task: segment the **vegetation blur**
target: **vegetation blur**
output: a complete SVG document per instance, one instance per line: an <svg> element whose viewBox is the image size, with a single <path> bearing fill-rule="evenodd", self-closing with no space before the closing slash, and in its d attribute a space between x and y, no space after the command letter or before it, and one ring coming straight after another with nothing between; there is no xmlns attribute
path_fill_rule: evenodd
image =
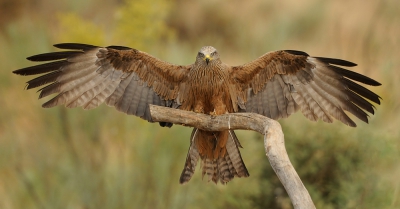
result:
<svg viewBox="0 0 400 209"><path fill-rule="evenodd" d="M284 130L287 149L291 160L318 208L400 208L400 119L399 115L400 107L400 57L400 3L395 0L369 1L356 0L342 1L295 0L275 1L270 0L238 1L208 0L204 1L130 0L81 1L77 0L0 0L0 7L0 174L0 208L97 208L292 208L290 200L266 158L261 135L248 131L238 131L238 136L244 148L241 152L250 173L250 178L236 179L226 185L215 185L202 179L198 168L192 180L186 186L178 183L189 145L190 128L177 126L168 129L119 112L105 105L90 111L61 107L43 109L35 91L24 91L24 82L32 78L13 75L10 71L35 64L24 60L30 55L54 51L52 44L63 42L80 42L105 46L112 45L125 45L145 51L161 59L178 64L188 64L194 62L197 51L204 45L212 45L218 49L224 62L234 65L243 64L269 51L284 49L302 50L312 55L347 59L360 65L350 69L371 77L382 83L381 87L370 88L383 98L382 105L376 107L376 115L370 117L370 125L358 121L358 128L350 128L338 122L331 124L309 121L299 113L280 121Z"/></svg>

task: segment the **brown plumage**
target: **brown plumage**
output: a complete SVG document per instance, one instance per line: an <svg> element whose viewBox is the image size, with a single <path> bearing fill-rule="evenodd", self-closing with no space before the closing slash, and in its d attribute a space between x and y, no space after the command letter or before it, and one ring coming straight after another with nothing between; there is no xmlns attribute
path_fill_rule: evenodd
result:
<svg viewBox="0 0 400 209"><path fill-rule="evenodd" d="M375 86L381 85L377 81L357 73L344 69L338 66L351 67L357 64L344 60L310 56L304 52L289 50L270 52L244 65L238 66L230 66L222 62L215 48L208 46L201 48L194 64L185 66L175 65L160 60L138 50L120 46L100 47L91 45L67 43L54 45L58 48L70 50L36 55L27 59L33 61L52 61L47 63L17 70L13 73L21 75L45 74L27 82L27 90L48 84L40 90L40 99L54 93L58 95L44 103L43 107L53 107L57 105L64 105L68 107L81 107L88 109L94 108L105 102L108 106L115 106L117 110L151 121L148 109L149 104L159 105L207 114L218 115L234 112L253 112L275 119L285 118L299 110L310 120L315 121L319 119L331 123L334 118L350 126L357 126L344 111L349 112L364 122L368 122L368 112L374 115L374 107L370 101L380 105L380 96L353 81ZM223 185L235 177L247 177L249 174L244 164L239 151L240 144L233 130L209 132L194 128L190 140L190 145L185 165L179 183L188 182L194 173L198 159L201 158L202 175L216 183L220 181ZM173 126L168 123L159 123L163 126Z"/></svg>

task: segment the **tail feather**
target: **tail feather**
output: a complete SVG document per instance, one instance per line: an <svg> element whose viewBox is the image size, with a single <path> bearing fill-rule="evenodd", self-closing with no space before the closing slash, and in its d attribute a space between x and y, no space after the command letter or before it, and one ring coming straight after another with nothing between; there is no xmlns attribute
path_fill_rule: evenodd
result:
<svg viewBox="0 0 400 209"><path fill-rule="evenodd" d="M183 184L189 181L193 175L196 167L199 156L200 156L198 150L194 144L194 140L197 133L198 129L194 128L191 135L191 140L190 145L187 156L184 168L180 177L180 183Z"/></svg>
<svg viewBox="0 0 400 209"><path fill-rule="evenodd" d="M232 179L233 179L235 175L234 176L235 171L231 162L228 155L224 155L226 156L224 158L220 158L218 159L218 163L220 182L223 184L228 182Z"/></svg>
<svg viewBox="0 0 400 209"><path fill-rule="evenodd" d="M220 155L210 159L210 155L205 155L199 152L197 142L197 140L205 140L201 138L201 137L207 134L205 131L199 130L195 128L192 133L190 146L184 168L181 175L180 179L180 183L183 184L189 181L194 173L197 162L200 156L202 160L201 163L202 175L203 179L206 174L209 181L213 181L215 183L220 182L224 185L235 177L248 177L249 174L245 165L241 157L239 149L241 146L234 132L229 129L229 134L208 134L211 136L226 136L229 138L226 141L226 152L223 151L224 155ZM220 140L219 138L214 140ZM215 144L219 144L216 141Z"/></svg>
<svg viewBox="0 0 400 209"><path fill-rule="evenodd" d="M233 165L231 160L230 159L229 155L226 155L225 157L225 161L227 164L229 171L232 177L233 174L233 178L235 176L238 176L236 171Z"/></svg>
<svg viewBox="0 0 400 209"><path fill-rule="evenodd" d="M218 176L217 165L215 161L216 160L205 158L207 159L202 160L201 164L202 172L202 177L203 179L206 174L208 178L208 181L212 180L214 182L218 180Z"/></svg>
<svg viewBox="0 0 400 209"><path fill-rule="evenodd" d="M247 177L250 175L249 174L241 156L240 152L238 148L238 147L242 147L239 142L234 132L232 131L230 131L230 135L229 135L232 140L230 139L227 141L226 148L228 150L228 154L232 165L233 165L235 171L233 174L234 176L243 177Z"/></svg>

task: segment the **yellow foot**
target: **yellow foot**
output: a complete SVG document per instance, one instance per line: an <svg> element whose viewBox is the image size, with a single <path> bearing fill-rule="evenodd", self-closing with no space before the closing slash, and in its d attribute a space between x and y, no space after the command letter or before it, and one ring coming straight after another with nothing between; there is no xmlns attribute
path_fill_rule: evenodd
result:
<svg viewBox="0 0 400 209"><path fill-rule="evenodd" d="M215 108L214 111L209 113L209 115L212 117L210 118L215 118L217 115L216 110L215 112Z"/></svg>
<svg viewBox="0 0 400 209"><path fill-rule="evenodd" d="M217 115L215 108L214 111L213 111L208 114L213 115L215 115L213 116Z"/></svg>

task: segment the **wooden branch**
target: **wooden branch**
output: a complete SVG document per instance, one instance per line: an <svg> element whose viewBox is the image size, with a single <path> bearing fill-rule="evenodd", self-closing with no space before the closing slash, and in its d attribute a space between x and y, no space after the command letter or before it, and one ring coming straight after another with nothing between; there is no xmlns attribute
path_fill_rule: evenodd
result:
<svg viewBox="0 0 400 209"><path fill-rule="evenodd" d="M158 106L150 105L150 113L154 122L168 122L180 125L190 126L209 131L220 131L229 129L234 130L239 129L256 131L264 135L264 145L266 153L271 165L287 192L295 209L302 209L315 208L315 207L309 194L298 175L291 163L287 154L284 143L284 136L280 125L277 121L255 113L235 113L213 116Z"/></svg>

